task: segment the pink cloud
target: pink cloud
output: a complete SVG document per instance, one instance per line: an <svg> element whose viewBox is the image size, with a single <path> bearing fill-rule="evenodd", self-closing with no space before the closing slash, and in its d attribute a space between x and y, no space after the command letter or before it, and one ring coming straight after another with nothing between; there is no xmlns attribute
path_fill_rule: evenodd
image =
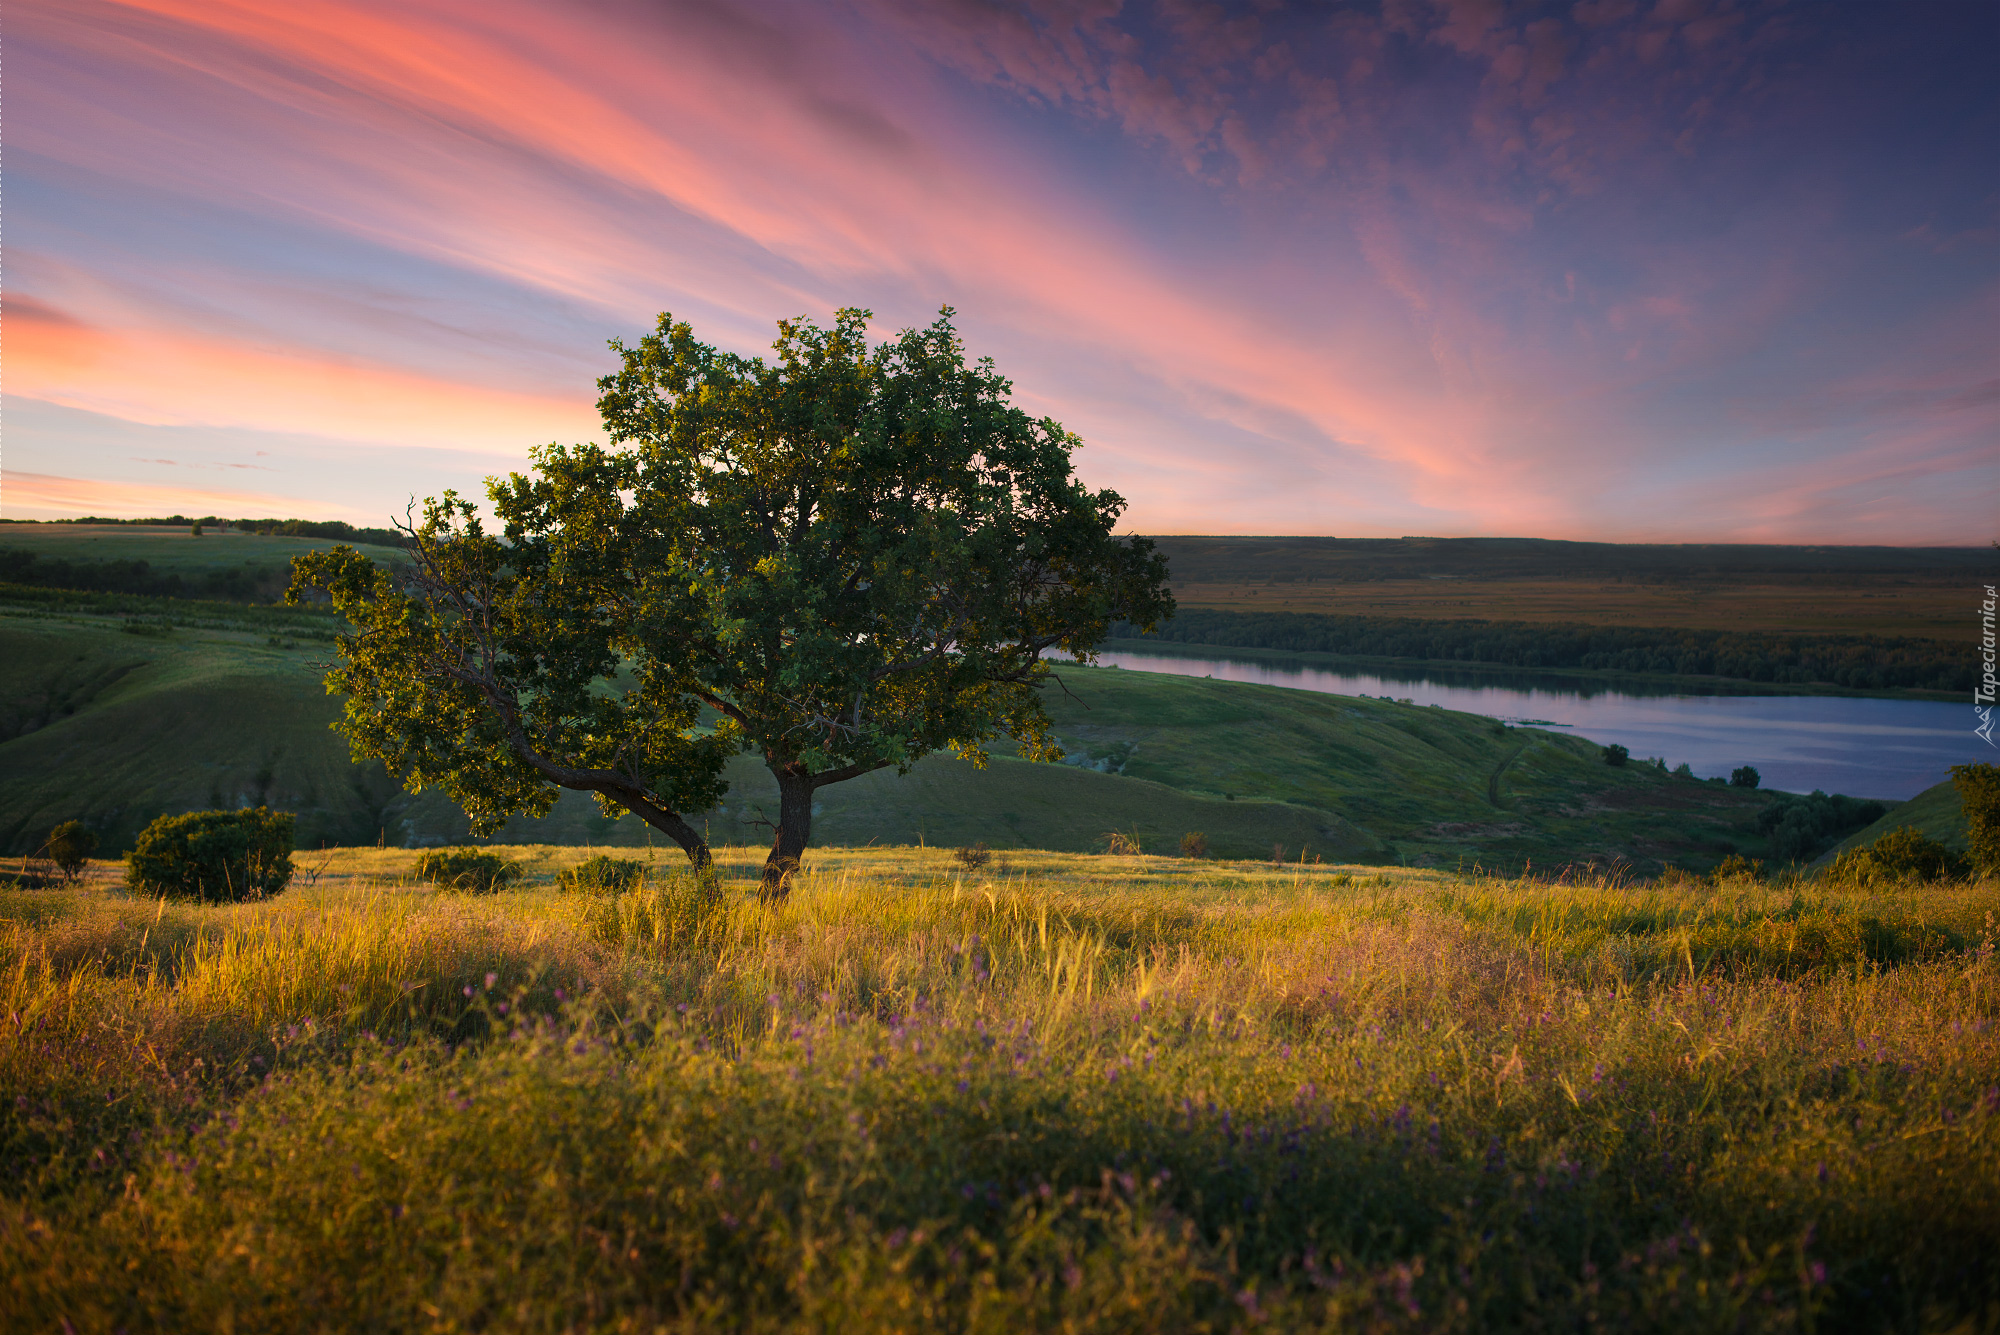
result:
<svg viewBox="0 0 2000 1335"><path fill-rule="evenodd" d="M11 518L61 518L91 515L121 518L156 517L175 513L196 515L213 514L235 518L256 517L300 517L337 518L379 524L379 517L335 507L333 513L321 498L236 489L162 485L130 480L95 480L7 470L0 472L0 509Z"/></svg>
<svg viewBox="0 0 2000 1335"><path fill-rule="evenodd" d="M364 91L364 121L404 106L452 130L524 145L548 158L590 165L625 186L647 190L820 274L831 289L843 274L932 272L960 291L1005 287L992 295L1038 326L1061 325L1171 375L1206 369L1342 435L1435 469L1450 469L1454 452L1415 438L1399 450L1394 443L1407 413L1370 377L1343 377L1250 314L1190 299L1167 276L1146 271L1121 241L1073 218L1050 217L1044 200L1020 201L1007 189L926 150L890 163L818 114L800 93L745 96L745 80L789 71L682 56L677 78L660 79L662 51L624 43L610 54L598 35L574 31L542 43L532 66L503 37L526 39L527 14L503 5L482 8L490 33L468 15L389 22L346 6L304 4L268 12L246 5L151 2L146 7L236 46L176 55L233 84L268 84L273 57L292 61L332 85ZM387 189L362 191L370 206L393 194L409 202L386 216L430 214L452 223L482 217L475 193L491 193L491 180L431 176L395 161L372 165ZM574 227L533 265L503 262L506 274L525 279L572 272L577 252L600 254L601 228ZM609 273L584 289L602 296L618 279ZM715 150L703 157L689 147L713 131ZM627 260L626 280L643 268L636 254ZM683 137L669 140L660 125L676 126ZM321 96L283 91L282 101ZM823 104L831 89L811 89Z"/></svg>
<svg viewBox="0 0 2000 1335"><path fill-rule="evenodd" d="M629 337L662 306L703 315L702 334L748 350L767 339L771 316L863 301L888 325L920 322L943 300L961 307L971 339L1094 441L1086 462L1135 498L1134 521L1201 508L1171 494L1171 478L1244 478L1244 520L1211 514L1210 527L1269 528L1271 513L1378 515L1396 532L1417 513L1474 529L1584 533L1599 522L1591 491L1631 462L1601 443L1649 439L1629 424L1649 385L1692 374L1764 336L1794 303L1805 262L1730 262L1726 246L1619 247L1612 199L1594 277L1544 235L1606 180L1649 185L1676 133L1705 129L1703 72L1729 68L1736 30L1690 35L1706 9L1579 3L1574 27L1477 0L1390 8L1415 48L1470 75L1464 99L1420 123L1402 121L1401 91L1376 71L1392 30L1336 15L1343 61L1312 63L1273 20L1214 5L1165 4L1144 29L1116 4L866 6L852 25L810 6L780 12L701 4L550 9L521 0L442 0L393 6L361 0L82 0L24 9L11 26L96 76L38 88L32 114L9 123L11 143L70 167L337 232L563 301ZM71 326L29 328L10 390L150 421L209 421L491 451L592 432L587 378L568 391L450 366L446 356L365 356L353 349L382 311L319 293L295 302L291 322L202 315L182 321L105 283L59 290ZM1139 201L1204 188L1217 219L1208 238L1161 241L1145 209L1090 180L1090 167L1038 156L1032 134L982 113L996 89L1062 123L1114 128L1173 166L1134 189ZM1611 92L1649 31L1662 37L1660 83ZM1687 112L1665 128L1646 111L1668 89ZM1675 65L1702 43L1704 67Z"/></svg>
<svg viewBox="0 0 2000 1335"><path fill-rule="evenodd" d="M146 423L248 426L402 445L489 450L494 440L514 436L522 444L595 435L594 395L584 392L565 398L518 393L489 385L453 383L355 359L333 359L310 349L243 343L170 328L92 325L29 296L8 298L7 349L8 393Z"/></svg>

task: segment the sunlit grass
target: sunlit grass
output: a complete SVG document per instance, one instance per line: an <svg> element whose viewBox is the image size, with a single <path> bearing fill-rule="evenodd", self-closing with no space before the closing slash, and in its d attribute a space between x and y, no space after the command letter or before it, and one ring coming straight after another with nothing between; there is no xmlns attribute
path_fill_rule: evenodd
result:
<svg viewBox="0 0 2000 1335"><path fill-rule="evenodd" d="M2000 1311L1999 886L1537 882L1360 868L1017 853L970 872L943 849L822 850L779 907L754 898L760 850L723 849L719 885L706 889L665 858L627 894L563 894L552 882L589 849L516 848L528 880L493 896L442 893L413 881L406 850L337 850L271 903L214 908L137 900L106 884L0 896L0 1303L43 1328L784 1329L1799 1328L1942 1328Z"/></svg>

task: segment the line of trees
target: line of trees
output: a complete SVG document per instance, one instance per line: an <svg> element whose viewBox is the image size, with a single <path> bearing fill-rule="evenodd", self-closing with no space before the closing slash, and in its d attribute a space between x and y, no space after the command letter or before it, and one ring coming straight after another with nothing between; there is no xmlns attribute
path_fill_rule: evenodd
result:
<svg viewBox="0 0 2000 1335"><path fill-rule="evenodd" d="M235 528L267 536L285 536L319 538L352 543L400 548L405 545L404 535L388 527L357 526L341 521L314 521L297 519L255 518L230 519L212 515L197 517L176 514L171 516L133 519L102 517L88 517L41 522L84 525L119 525L153 527L190 527L199 524L206 528Z"/></svg>
<svg viewBox="0 0 2000 1335"><path fill-rule="evenodd" d="M282 596L289 582L289 565L229 567L185 573L155 570L146 560L74 561L40 555L26 550L0 548L0 583L74 591L244 603L273 601Z"/></svg>
<svg viewBox="0 0 2000 1335"><path fill-rule="evenodd" d="M1638 673L1714 676L1766 683L1795 684L1825 683L1856 689L1908 688L1947 691L1970 690L1975 682L1971 654L1947 642L1901 637L1607 627L1575 623L1540 623L1362 617L1321 614L1184 609L1156 631L1159 639L1186 644L1486 664L1529 669L1588 669ZM1113 636L1132 637L1135 628L1119 625Z"/></svg>
<svg viewBox="0 0 2000 1335"><path fill-rule="evenodd" d="M1888 809L1882 802L1814 791L1808 795L1785 794L1758 814L1758 829L1770 838L1772 855L1781 861L1809 861L1843 838L1880 820Z"/></svg>
<svg viewBox="0 0 2000 1335"><path fill-rule="evenodd" d="M1447 576L1468 582L1544 578L1628 580L1637 583L1730 580L1771 577L1830 584L1859 576L1895 577L1925 583L1992 575L1998 558L1990 548L1918 548L1700 544L1624 544L1512 538L1435 538L1365 539L1318 537L1257 537L1173 535L1153 539L1169 561L1176 583L1239 582L1262 584L1321 581L1348 582Z"/></svg>

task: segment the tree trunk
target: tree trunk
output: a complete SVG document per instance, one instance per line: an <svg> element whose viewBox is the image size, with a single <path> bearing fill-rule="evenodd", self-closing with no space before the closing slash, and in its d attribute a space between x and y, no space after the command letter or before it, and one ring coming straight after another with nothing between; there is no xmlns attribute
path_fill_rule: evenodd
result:
<svg viewBox="0 0 2000 1335"><path fill-rule="evenodd" d="M773 769L780 790L780 811L772 847L763 870L759 896L770 901L781 900L788 892L791 879L797 872L811 834L813 796L816 786L813 777L803 772Z"/></svg>
<svg viewBox="0 0 2000 1335"><path fill-rule="evenodd" d="M612 796L629 810L676 842L684 851L697 874L704 873L713 865L710 849L704 836L675 812L666 810L635 794L612 790Z"/></svg>
<svg viewBox="0 0 2000 1335"><path fill-rule="evenodd" d="M701 833L677 816L667 813L666 821L654 820L648 822L666 834L682 847L693 868L698 874L706 872L713 864L709 845Z"/></svg>

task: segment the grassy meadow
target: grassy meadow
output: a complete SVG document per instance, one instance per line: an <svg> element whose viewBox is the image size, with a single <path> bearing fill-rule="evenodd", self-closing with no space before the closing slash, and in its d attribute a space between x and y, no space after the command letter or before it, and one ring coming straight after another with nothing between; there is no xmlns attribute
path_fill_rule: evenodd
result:
<svg viewBox="0 0 2000 1335"><path fill-rule="evenodd" d="M1970 851L1969 828L1960 793L1951 780L1946 780L1891 808L1880 820L1838 841L1820 860L1826 861L1849 849L1867 846L1894 830L1907 827L1915 830L1963 857Z"/></svg>
<svg viewBox="0 0 2000 1335"><path fill-rule="evenodd" d="M2000 1320L2000 885L1844 886L1806 880L1541 881L1369 867L1007 852L975 871L938 849L815 850L790 901L766 908L751 895L757 849L723 849L720 882L698 886L665 861L626 895L564 893L553 879L582 849L509 847L528 879L489 897L413 885L410 852L361 848L301 856L295 888L267 903L208 908L129 898L106 863L75 889L0 892L0 1305L16 1329L93 1330L1974 1330Z"/></svg>

